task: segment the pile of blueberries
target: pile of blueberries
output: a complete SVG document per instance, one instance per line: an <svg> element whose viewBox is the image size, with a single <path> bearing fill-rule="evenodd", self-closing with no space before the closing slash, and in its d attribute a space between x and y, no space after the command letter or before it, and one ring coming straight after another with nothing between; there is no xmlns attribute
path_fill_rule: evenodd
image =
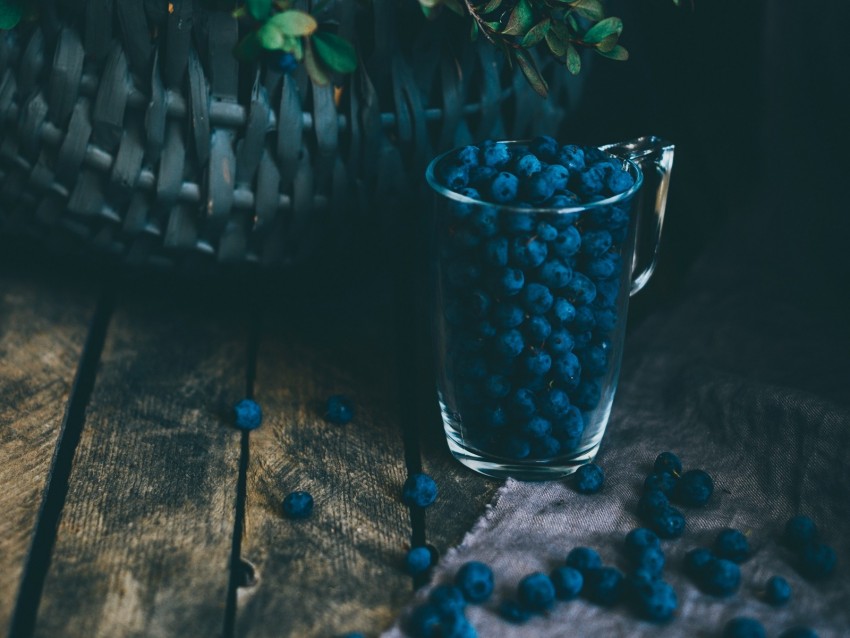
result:
<svg viewBox="0 0 850 638"><path fill-rule="evenodd" d="M465 197L449 201L440 229L440 272L443 320L446 327L449 381L454 387L454 404L449 407L460 414L466 441L483 452L513 460L551 458L579 448L591 412L599 405L612 359L612 335L622 319L618 300L623 272L623 250L629 230L633 197L628 196L578 212L555 212L551 210L584 206L625 193L634 186L634 178L621 160L597 148L558 144L552 137L537 137L529 145L491 142L463 148L444 159L435 171L444 186Z"/></svg>

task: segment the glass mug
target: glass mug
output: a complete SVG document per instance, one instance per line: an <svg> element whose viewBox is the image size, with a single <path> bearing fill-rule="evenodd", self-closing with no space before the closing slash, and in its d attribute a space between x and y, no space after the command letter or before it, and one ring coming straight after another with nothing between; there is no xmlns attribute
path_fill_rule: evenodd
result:
<svg viewBox="0 0 850 638"><path fill-rule="evenodd" d="M436 351L438 397L449 450L459 462L483 474L499 478L512 477L525 480L552 479L569 474L596 456L608 421L619 376L629 298L646 284L655 267L675 146L652 136L601 147L633 177L633 186L621 194L597 201L557 208L503 205L472 199L445 187L436 177L457 150L436 157L425 174L435 194L432 247L435 288L433 331ZM544 257L516 263L514 251L536 247ZM513 148L526 142L505 142Z"/></svg>

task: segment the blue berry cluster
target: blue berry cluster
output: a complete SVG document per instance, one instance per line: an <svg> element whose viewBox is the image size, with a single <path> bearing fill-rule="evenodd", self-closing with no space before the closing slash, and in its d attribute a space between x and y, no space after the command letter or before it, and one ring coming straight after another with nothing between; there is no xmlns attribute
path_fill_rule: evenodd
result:
<svg viewBox="0 0 850 638"><path fill-rule="evenodd" d="M806 577L812 580L819 580L827 578L834 572L836 564L836 555L832 547L820 541L817 526L811 518L801 515L792 517L786 524L782 536L783 543L795 554L799 571Z"/></svg>
<svg viewBox="0 0 850 638"><path fill-rule="evenodd" d="M490 598L494 587L494 577L491 569L482 562L473 561L465 564L458 570L453 585L445 584L436 586L431 590L427 602L415 608L407 619L407 631L415 638L477 638L477 632L467 619L465 612L468 604L482 604Z"/></svg>
<svg viewBox="0 0 850 638"><path fill-rule="evenodd" d="M453 402L462 419L466 442L488 454L512 460L549 459L579 450L594 409L600 405L614 361L613 340L615 328L622 323L620 293L624 273L623 252L631 216L632 197L567 212L628 191L635 182L620 160L596 148L558 145L553 138L540 137L525 145L490 142L464 148L445 159L436 171L443 184L464 197L451 201L442 222L440 272L443 326L446 334L447 377L453 388Z"/></svg>
<svg viewBox="0 0 850 638"><path fill-rule="evenodd" d="M712 548L694 548L685 555L684 564L684 571L703 592L720 597L730 596L738 590L741 580L740 564L750 558L750 548L746 536L738 530L724 529L719 532L714 541Z"/></svg>

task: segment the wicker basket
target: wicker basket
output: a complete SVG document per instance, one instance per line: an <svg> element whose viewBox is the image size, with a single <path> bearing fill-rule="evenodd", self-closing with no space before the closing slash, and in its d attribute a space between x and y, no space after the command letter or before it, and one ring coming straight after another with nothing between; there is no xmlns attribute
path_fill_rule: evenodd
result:
<svg viewBox="0 0 850 638"><path fill-rule="evenodd" d="M188 0L56 0L44 2L40 21L0 35L0 231L32 235L78 251L109 253L128 263L174 268L190 259L220 270L223 264L255 263L277 268L291 266L318 251L341 246L397 217L397 211L415 210L421 175L429 157L443 149L484 137L519 137L556 129L580 88L566 72L551 73L551 98L538 99L519 74L506 69L499 53L487 43L469 43L463 22L450 15L431 24L421 17L416 1L373 0L367 8L353 0L336 0L323 15L338 22L340 33L355 43L362 62L356 72L328 86L313 85L301 68L286 76L270 65L238 63L231 52L239 37L239 25L229 11L209 11Z"/></svg>

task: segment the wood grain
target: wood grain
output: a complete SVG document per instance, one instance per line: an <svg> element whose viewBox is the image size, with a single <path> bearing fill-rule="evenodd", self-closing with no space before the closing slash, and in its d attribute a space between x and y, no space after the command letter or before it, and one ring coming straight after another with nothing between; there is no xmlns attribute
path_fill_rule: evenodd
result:
<svg viewBox="0 0 850 638"><path fill-rule="evenodd" d="M88 287L70 285L53 277L37 279L12 275L6 266L0 274L0 380L0 515L0 634L7 634L43 496L68 397L87 332L87 326L95 305L95 296Z"/></svg>
<svg viewBox="0 0 850 638"><path fill-rule="evenodd" d="M94 637L220 635L223 627L236 499L240 434L226 423L227 407L244 393L247 341L242 320L221 316L219 309L190 301L142 294L117 304L70 478L68 492L36 623L35 636L89 636Z"/></svg>
<svg viewBox="0 0 850 638"><path fill-rule="evenodd" d="M375 304L371 295L347 296L324 303L309 302L310 315L268 316L259 355L256 394L265 412L264 426L251 433L247 504L242 556L256 567L257 585L240 590L236 636L330 637L354 630L373 635L388 627L412 593L412 581L401 568L411 535L410 514L398 497L406 475L402 442L397 417L391 323L386 305ZM322 403L330 394L345 394L355 399L357 412L354 422L344 426L331 425L320 418ZM280 500L293 490L308 490L316 501L311 518L294 522L281 517Z"/></svg>

